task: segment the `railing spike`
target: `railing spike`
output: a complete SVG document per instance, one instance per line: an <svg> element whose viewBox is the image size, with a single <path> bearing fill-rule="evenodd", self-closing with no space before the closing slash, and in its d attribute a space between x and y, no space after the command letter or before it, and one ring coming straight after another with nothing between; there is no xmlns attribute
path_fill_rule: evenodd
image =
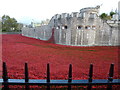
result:
<svg viewBox="0 0 120 90"><path fill-rule="evenodd" d="M89 75L89 82L92 82L93 70L93 64L90 64Z"/></svg>
<svg viewBox="0 0 120 90"><path fill-rule="evenodd" d="M120 79L113 79L114 71L114 64L112 64L110 65L109 74L108 80L101 80L103 79L96 80L93 82L92 83L93 71L93 64L90 64L89 75L89 76L88 80L80 80L81 83L78 83L78 80L76 84L76 80L73 80L73 83L72 80L72 64L69 65L68 80L68 82L66 82L66 79L64 83L62 81L62 83L58 80L51 80L51 83L50 80L50 66L48 62L47 67L47 81L42 85L47 85L47 90L50 90L50 85L56 85L58 84L59 85L68 85L68 90L71 90L71 86L74 85L82 85L80 84L88 85L87 89L90 90L92 89L92 85L99 85L100 82L100 85L107 85L107 90L112 90L112 85L120 85L120 82L115 82L119 80ZM18 82L19 80L20 79L16 79L16 82L15 79L10 79L8 80L7 70L7 66L5 62L4 61L2 66L3 68L3 79L0 79L0 83L4 84L3 85L3 90L9 90L9 85L13 84L14 82L14 85L21 85L22 82L24 86L25 84L25 90L29 90L29 88L30 90L29 85L35 85L35 82L36 84L36 85L40 85L42 80L39 82L37 82L37 84L35 80L31 81L33 80L29 80L32 82L29 82L28 71L28 65L29 64L25 63L25 80L24 84L23 81ZM58 83L56 84L56 81Z"/></svg>
<svg viewBox="0 0 120 90"><path fill-rule="evenodd" d="M69 67L69 73L68 78L68 82L71 82L72 80L72 64L70 64Z"/></svg>
<svg viewBox="0 0 120 90"><path fill-rule="evenodd" d="M92 84L91 86L92 81L93 71L93 64L91 62L89 70L89 75L88 80L89 84L87 88L87 90L91 90L92 88Z"/></svg>
<svg viewBox="0 0 120 90"><path fill-rule="evenodd" d="M8 77L8 75L7 72L8 74L7 70L7 66L5 62L3 62L3 77L2 75L4 85L3 90L9 90Z"/></svg>
<svg viewBox="0 0 120 90"><path fill-rule="evenodd" d="M8 73L7 75L8 71L7 73L7 67L5 62L3 62L3 74L2 78L3 76L3 81L6 82L8 81Z"/></svg>
<svg viewBox="0 0 120 90"><path fill-rule="evenodd" d="M50 66L48 62L47 67L47 86L46 90L50 90L50 84L49 86L50 80Z"/></svg>
<svg viewBox="0 0 120 90"><path fill-rule="evenodd" d="M29 86L28 81L29 83L29 76L28 69L28 65L29 64L25 63L25 81L26 85L25 86L25 90L29 90Z"/></svg>
<svg viewBox="0 0 120 90"><path fill-rule="evenodd" d="M114 65L113 62L110 66L108 79L108 83L107 90L112 90L112 85L110 84L113 80L114 70Z"/></svg>
<svg viewBox="0 0 120 90"><path fill-rule="evenodd" d="M50 82L50 67L48 62L47 67L47 82Z"/></svg>
<svg viewBox="0 0 120 90"><path fill-rule="evenodd" d="M114 70L114 65L113 62L110 66L109 72L109 76L108 80L111 81L113 80Z"/></svg>
<svg viewBox="0 0 120 90"><path fill-rule="evenodd" d="M28 82L29 80L28 68L28 64L26 62L25 65L25 82Z"/></svg>
<svg viewBox="0 0 120 90"><path fill-rule="evenodd" d="M68 83L71 83L72 81L72 64L70 64L69 67L68 79ZM71 90L71 85L68 85L68 90Z"/></svg>

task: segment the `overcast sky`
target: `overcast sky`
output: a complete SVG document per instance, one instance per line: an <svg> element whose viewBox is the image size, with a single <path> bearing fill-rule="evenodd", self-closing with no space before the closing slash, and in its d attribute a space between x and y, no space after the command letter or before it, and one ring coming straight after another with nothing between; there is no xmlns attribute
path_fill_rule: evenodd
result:
<svg viewBox="0 0 120 90"><path fill-rule="evenodd" d="M113 8L113 10L117 10L115 9L118 8L118 3L120 0L0 0L0 17L5 14L6 15L10 15L8 16L16 18L19 22L29 23L33 20L39 22L42 20L44 20L48 18L49 19L56 14L67 13L75 12L79 12L80 9L87 7L94 7L98 5L102 5L100 11L100 13L104 13L102 12L109 13Z"/></svg>

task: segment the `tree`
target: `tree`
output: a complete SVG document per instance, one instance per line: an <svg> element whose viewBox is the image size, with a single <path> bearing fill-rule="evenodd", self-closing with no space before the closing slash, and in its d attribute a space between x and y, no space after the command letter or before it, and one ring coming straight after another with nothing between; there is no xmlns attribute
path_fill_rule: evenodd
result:
<svg viewBox="0 0 120 90"><path fill-rule="evenodd" d="M115 12L111 11L110 13L111 19L115 13L116 14Z"/></svg>
<svg viewBox="0 0 120 90"><path fill-rule="evenodd" d="M106 19L108 15L106 13L102 13L100 16L101 19L106 20Z"/></svg>
<svg viewBox="0 0 120 90"><path fill-rule="evenodd" d="M105 13L102 13L100 16L101 19L105 20L109 20L114 16L112 15L117 14L115 12L111 11L109 14L109 15Z"/></svg>
<svg viewBox="0 0 120 90"><path fill-rule="evenodd" d="M106 20L110 20L111 18L112 17L106 14L107 13L102 13L100 16L101 19Z"/></svg>
<svg viewBox="0 0 120 90"><path fill-rule="evenodd" d="M2 31L16 31L18 26L17 20L15 18L11 18L7 15L3 15L2 18Z"/></svg>

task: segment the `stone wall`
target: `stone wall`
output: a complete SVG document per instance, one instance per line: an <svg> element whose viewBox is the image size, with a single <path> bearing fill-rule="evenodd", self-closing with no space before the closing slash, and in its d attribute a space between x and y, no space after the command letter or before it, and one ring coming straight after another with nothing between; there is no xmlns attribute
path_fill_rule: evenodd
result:
<svg viewBox="0 0 120 90"><path fill-rule="evenodd" d="M93 8L85 8L80 10L80 12L73 12L72 14L64 13L60 15L61 14L55 14L57 15L53 16L48 25L40 26L42 27L29 28L27 27L22 29L22 35L39 39L43 40L47 40L51 37L52 33L52 28L54 28L54 35L55 43L58 44L68 45L81 46L106 46L113 45L111 46L120 45L119 39L119 35L120 31L118 28L119 27L111 27L107 22L100 19L98 15L99 9L99 7L95 7Z"/></svg>

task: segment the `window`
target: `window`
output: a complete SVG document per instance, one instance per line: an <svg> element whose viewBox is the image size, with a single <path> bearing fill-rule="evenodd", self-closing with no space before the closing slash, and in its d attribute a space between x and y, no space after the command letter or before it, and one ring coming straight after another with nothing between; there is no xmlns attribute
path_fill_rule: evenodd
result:
<svg viewBox="0 0 120 90"><path fill-rule="evenodd" d="M60 26L57 26L56 29L60 29Z"/></svg>
<svg viewBox="0 0 120 90"><path fill-rule="evenodd" d="M85 29L91 29L90 26L85 26Z"/></svg>
<svg viewBox="0 0 120 90"><path fill-rule="evenodd" d="M67 28L67 26L63 26L65 27L66 30Z"/></svg>
<svg viewBox="0 0 120 90"><path fill-rule="evenodd" d="M64 26L62 26L62 29L64 29Z"/></svg>
<svg viewBox="0 0 120 90"><path fill-rule="evenodd" d="M81 29L84 28L80 25L81 26L77 26L77 29Z"/></svg>
<svg viewBox="0 0 120 90"><path fill-rule="evenodd" d="M62 29L67 29L67 28L66 24L65 26L62 26Z"/></svg>
<svg viewBox="0 0 120 90"><path fill-rule="evenodd" d="M95 30L97 28L94 26L92 26L92 29Z"/></svg>

